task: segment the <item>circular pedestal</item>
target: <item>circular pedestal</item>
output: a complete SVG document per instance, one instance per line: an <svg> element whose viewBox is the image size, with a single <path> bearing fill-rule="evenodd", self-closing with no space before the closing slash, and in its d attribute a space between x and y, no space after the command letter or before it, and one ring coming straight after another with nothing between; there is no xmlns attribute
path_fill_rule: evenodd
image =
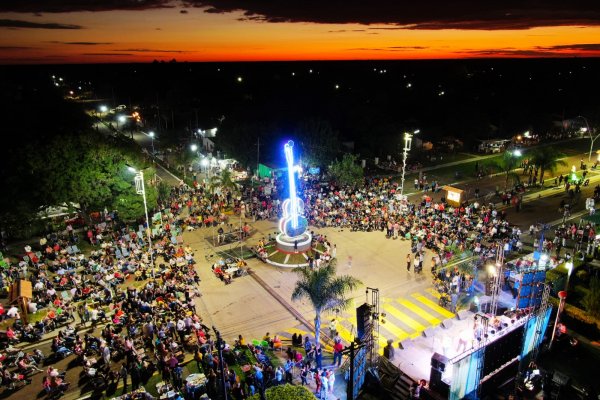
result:
<svg viewBox="0 0 600 400"><path fill-rule="evenodd" d="M301 235L296 237L289 237L285 234L281 233L276 237L277 249L283 252L289 253L300 252L305 252L310 249L312 237L311 237L310 233L306 232ZM298 244L295 246L296 242Z"/></svg>

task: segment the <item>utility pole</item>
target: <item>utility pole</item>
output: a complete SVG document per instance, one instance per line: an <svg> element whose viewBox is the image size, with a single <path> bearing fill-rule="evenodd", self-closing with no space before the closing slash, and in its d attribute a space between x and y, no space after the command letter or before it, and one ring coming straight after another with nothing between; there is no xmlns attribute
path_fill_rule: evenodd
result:
<svg viewBox="0 0 600 400"><path fill-rule="evenodd" d="M226 379L224 369L223 355L222 350L223 352L224 343L221 336L219 332L214 325L212 328L216 335L217 339L216 343L218 351L219 364L221 371L220 373L221 377L221 383L222 387L221 387L223 394L223 399L228 400L228 395L226 387Z"/></svg>
<svg viewBox="0 0 600 400"><path fill-rule="evenodd" d="M260 147L260 136L258 136L257 143L257 164L256 175L258 181L259 179L259 165Z"/></svg>
<svg viewBox="0 0 600 400"><path fill-rule="evenodd" d="M355 342L353 341L348 349L349 350L350 364L350 370L348 383L347 388L347 399L351 399L350 400L354 399L353 395L354 393L354 368L355 352L356 348L355 346Z"/></svg>

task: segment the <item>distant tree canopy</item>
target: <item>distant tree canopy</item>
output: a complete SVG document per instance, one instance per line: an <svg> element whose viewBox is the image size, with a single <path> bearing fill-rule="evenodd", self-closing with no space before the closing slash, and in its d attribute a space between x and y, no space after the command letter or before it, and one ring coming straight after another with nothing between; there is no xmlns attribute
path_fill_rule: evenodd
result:
<svg viewBox="0 0 600 400"><path fill-rule="evenodd" d="M355 155L349 154L345 154L341 160L335 160L329 169L329 173L334 181L339 184L352 186L361 184L364 178L364 173L362 167L356 163L358 157Z"/></svg>
<svg viewBox="0 0 600 400"><path fill-rule="evenodd" d="M4 192L0 199L0 226L8 232L18 230L39 217L38 213L50 206L77 205L85 218L92 211L117 209L122 219L129 220L138 218L144 214L142 197L136 193L133 173L128 170L127 164L139 169L147 166L139 151L132 142L103 136L91 129L91 121L78 104L65 100L51 89L38 91L19 88L2 94L1 105L6 107L3 111L5 117L7 137L3 138L4 162L0 164L0 182ZM149 210L156 206L157 200L157 190L146 183L146 190ZM152 178L155 172L151 168L145 171L146 178Z"/></svg>

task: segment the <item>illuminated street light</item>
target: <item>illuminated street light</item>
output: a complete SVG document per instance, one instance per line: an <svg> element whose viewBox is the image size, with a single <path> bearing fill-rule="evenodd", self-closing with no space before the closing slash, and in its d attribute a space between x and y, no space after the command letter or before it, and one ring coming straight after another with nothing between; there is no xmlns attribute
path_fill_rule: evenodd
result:
<svg viewBox="0 0 600 400"><path fill-rule="evenodd" d="M589 135L590 143L590 147L589 151L588 162L591 162L591 158L593 149L594 142L600 137L600 134L593 136L593 131L590 127L587 119L581 115L577 116L577 118L581 118L585 122L586 126L579 129L581 133L586 133Z"/></svg>
<svg viewBox="0 0 600 400"><path fill-rule="evenodd" d="M152 152L153 156L155 152L154 146L154 143L155 133L152 131L151 130L148 134L148 135L151 139Z"/></svg>
<svg viewBox="0 0 600 400"><path fill-rule="evenodd" d="M410 150L412 142L412 135L417 134L421 131L417 129L412 134L407 132L404 133L404 137L403 160L403 165L401 181L400 195L402 196L403 195L405 176L406 165L406 161L408 156L408 153Z"/></svg>
<svg viewBox="0 0 600 400"><path fill-rule="evenodd" d="M135 177L136 193L143 195L143 201L146 220L148 241L150 258L150 263L152 275L152 278L154 278L154 268L155 268L152 251L152 243L150 221L148 214L147 204L147 200L145 187L143 170L138 170L131 166L127 166L129 171L135 173Z"/></svg>
<svg viewBox="0 0 600 400"><path fill-rule="evenodd" d="M102 113L106 113L108 111L108 107L105 105L101 105L99 108L100 112Z"/></svg>
<svg viewBox="0 0 600 400"><path fill-rule="evenodd" d="M523 156L522 155L522 154L521 150L517 149L513 151L513 155L517 157Z"/></svg>
<svg viewBox="0 0 600 400"><path fill-rule="evenodd" d="M569 261L565 263L565 266L568 272L565 288L565 290L568 290L570 277L572 273L573 269L574 266L572 261Z"/></svg>
<svg viewBox="0 0 600 400"><path fill-rule="evenodd" d="M190 147L191 151L196 152L198 150L198 146L196 144L192 144Z"/></svg>

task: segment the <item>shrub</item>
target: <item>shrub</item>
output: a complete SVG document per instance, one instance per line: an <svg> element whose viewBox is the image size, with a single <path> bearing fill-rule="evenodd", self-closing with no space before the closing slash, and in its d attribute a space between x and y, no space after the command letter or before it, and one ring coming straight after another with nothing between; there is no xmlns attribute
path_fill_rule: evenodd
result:
<svg viewBox="0 0 600 400"><path fill-rule="evenodd" d="M596 277L590 281L589 290L583 299L582 303L585 308L590 315L594 317L600 317L600 279Z"/></svg>
<svg viewBox="0 0 600 400"><path fill-rule="evenodd" d="M311 392L310 390L303 386L296 386L288 384L285 385L277 386L267 389L265 393L265 398L268 400L314 400L315 396ZM256 394L248 398L248 400L260 400L260 394Z"/></svg>

